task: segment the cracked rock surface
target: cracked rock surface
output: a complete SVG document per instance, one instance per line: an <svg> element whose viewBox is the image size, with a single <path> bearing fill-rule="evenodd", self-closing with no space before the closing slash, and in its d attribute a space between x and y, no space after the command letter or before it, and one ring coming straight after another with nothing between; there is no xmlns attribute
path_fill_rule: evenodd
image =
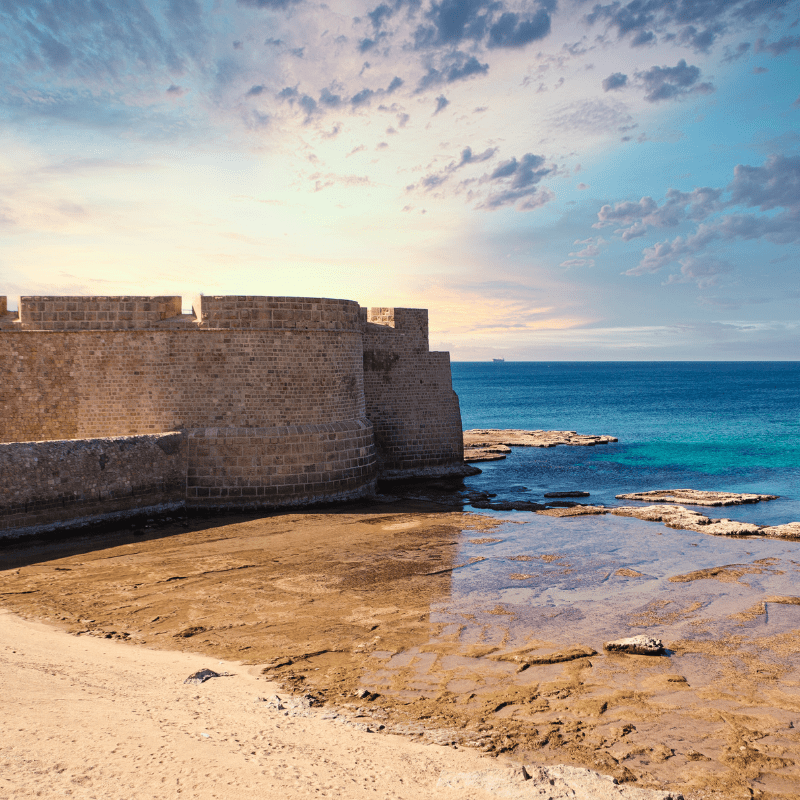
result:
<svg viewBox="0 0 800 800"><path fill-rule="evenodd" d="M616 495L616 499L664 503L688 503L688 504L714 507L747 504L778 499L776 495L710 491L689 489L675 489L671 490L654 490L650 491Z"/></svg>

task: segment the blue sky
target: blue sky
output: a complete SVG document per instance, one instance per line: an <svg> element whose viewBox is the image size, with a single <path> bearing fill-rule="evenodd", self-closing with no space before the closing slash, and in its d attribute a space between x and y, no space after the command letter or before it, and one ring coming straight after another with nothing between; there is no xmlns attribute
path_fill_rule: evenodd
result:
<svg viewBox="0 0 800 800"><path fill-rule="evenodd" d="M0 294L257 294L346 297L363 304L429 307L432 347L450 350L454 359L797 359L800 354L800 132L800 8L787 0L635 0L631 3L552 0L395 0L322 4L308 0L26 1L0 0L2 63L0 148Z"/></svg>

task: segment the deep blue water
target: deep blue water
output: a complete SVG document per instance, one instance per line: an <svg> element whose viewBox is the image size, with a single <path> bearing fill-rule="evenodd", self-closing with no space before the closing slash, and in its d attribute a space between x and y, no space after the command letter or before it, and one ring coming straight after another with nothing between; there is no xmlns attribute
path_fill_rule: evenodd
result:
<svg viewBox="0 0 800 800"><path fill-rule="evenodd" d="M468 480L469 485L497 492L500 498L527 497L534 499L549 490L579 489L591 492L591 501L616 505L615 494L653 489L690 488L778 494L781 498L773 502L714 510L711 515L771 524L800 520L800 362L456 362L452 364L453 386L459 396L464 429L485 427L564 430L617 436L619 443L594 447L516 448L507 460L480 465L484 474ZM528 492L509 492L512 485L526 486Z"/></svg>

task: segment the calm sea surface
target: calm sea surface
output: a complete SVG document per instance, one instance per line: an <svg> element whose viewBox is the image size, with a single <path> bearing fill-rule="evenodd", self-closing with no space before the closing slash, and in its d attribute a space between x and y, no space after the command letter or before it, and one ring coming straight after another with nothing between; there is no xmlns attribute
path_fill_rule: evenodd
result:
<svg viewBox="0 0 800 800"><path fill-rule="evenodd" d="M588 434L606 434L618 437L619 443L595 447L515 448L508 460L481 465L484 474L468 480L471 486L497 492L500 499L539 496L548 490L577 489L591 492L591 501L616 505L615 494L662 488L689 488L780 494L779 501L714 510L713 515L768 524L800 520L800 362L457 362L452 364L453 386L459 395L464 429L479 427L572 430ZM511 491L511 486L526 487L528 492Z"/></svg>

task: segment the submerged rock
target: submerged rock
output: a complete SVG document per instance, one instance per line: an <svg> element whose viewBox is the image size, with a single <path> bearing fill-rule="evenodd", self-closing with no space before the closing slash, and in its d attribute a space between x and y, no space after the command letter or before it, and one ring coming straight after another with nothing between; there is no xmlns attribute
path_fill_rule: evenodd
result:
<svg viewBox="0 0 800 800"><path fill-rule="evenodd" d="M583 491L557 491L555 492L546 492L544 495L545 498L558 498L581 497L589 497L591 493Z"/></svg>
<svg viewBox="0 0 800 800"><path fill-rule="evenodd" d="M664 647L663 642L659 639L642 635L611 641L604 644L604 649L609 652L617 652L644 655L661 655L664 651Z"/></svg>
<svg viewBox="0 0 800 800"><path fill-rule="evenodd" d="M617 499L649 502L656 501L662 503L687 503L692 505L713 506L724 506L746 504L777 499L777 495L722 492L688 489L676 489L672 490L657 490L617 495Z"/></svg>
<svg viewBox="0 0 800 800"><path fill-rule="evenodd" d="M551 507L536 512L540 514L553 517L571 517L589 515L600 515L608 513L610 509L600 506L592 506L575 504L567 507Z"/></svg>
<svg viewBox="0 0 800 800"><path fill-rule="evenodd" d="M610 513L617 516L633 517L641 520L662 522L668 527L689 530L695 530L710 523L709 518L699 512L681 506L661 505L622 507L611 509Z"/></svg>

